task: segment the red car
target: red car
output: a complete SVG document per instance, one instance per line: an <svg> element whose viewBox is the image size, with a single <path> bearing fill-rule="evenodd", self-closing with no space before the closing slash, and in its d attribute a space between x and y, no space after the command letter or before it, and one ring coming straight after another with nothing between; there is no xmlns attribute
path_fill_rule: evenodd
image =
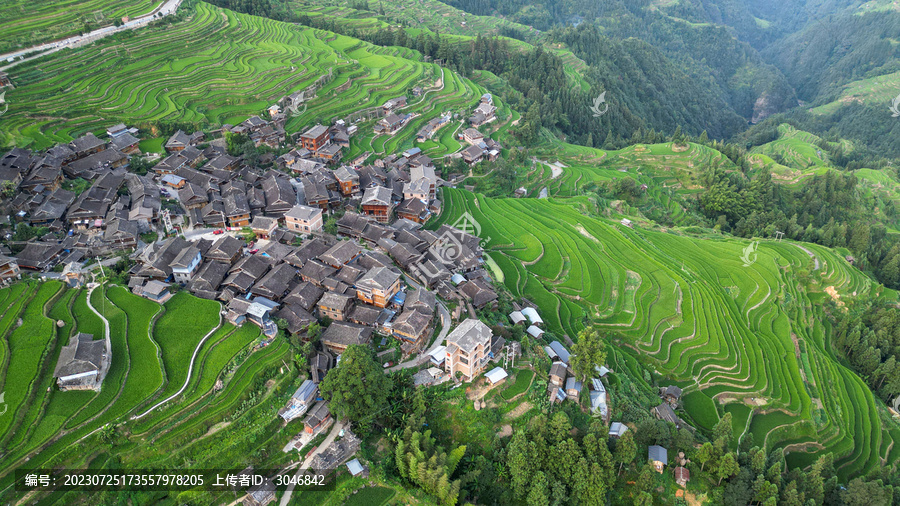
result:
<svg viewBox="0 0 900 506"><path fill-rule="evenodd" d="M222 229L217 229L213 231L214 236L215 235L219 235L224 233L224 230Z"/></svg>
<svg viewBox="0 0 900 506"><path fill-rule="evenodd" d="M260 250L255 248L256 249L252 249L248 252L251 254L255 254Z"/></svg>

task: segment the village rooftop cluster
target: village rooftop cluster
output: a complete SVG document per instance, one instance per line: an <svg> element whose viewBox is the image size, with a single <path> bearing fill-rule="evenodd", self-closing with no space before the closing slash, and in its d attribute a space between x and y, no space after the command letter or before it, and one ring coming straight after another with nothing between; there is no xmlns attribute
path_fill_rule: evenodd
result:
<svg viewBox="0 0 900 506"><path fill-rule="evenodd" d="M176 131L164 142L165 153L145 176L128 170L131 157L140 155L138 130L122 124L111 126L102 139L91 133L38 154L17 147L0 158L0 181L3 185L7 245L0 256L0 278L5 284L21 278L22 270L78 285L127 256L133 263L126 275L131 292L163 304L178 290L223 302L223 317L233 325L256 324L264 333L263 347L278 335L278 321L291 334L304 337L312 324L327 322L319 339L323 348L310 359L310 378L302 383L279 413L286 422L303 416L304 430L289 447L299 449L333 423L327 403L319 397L318 385L349 345L375 346L375 340L397 339L408 366L425 366L413 378L419 387L451 380L472 381L483 374L489 385L501 384L508 375L502 367L487 368L510 353L506 341L476 316L479 309L497 307L498 294L485 267L480 238L448 225L430 231L422 225L442 210L437 188L450 183L438 177L433 161L417 147L364 164L367 154L345 164L341 155L359 129L340 120L330 126L316 125L290 137L285 134L286 111L297 109L305 97L292 93L267 110L268 120L258 116L207 133ZM63 349L54 374L61 389L100 389L112 357L108 342L80 333ZM469 145L455 156L470 164L499 157L501 146L475 128L495 119L492 97L485 93L459 138ZM577 401L584 387L569 367L570 353L555 340L544 349L552 362L547 393L550 402ZM377 135L393 135L412 118L403 112L406 96L386 101L374 129ZM508 322L541 341L544 323L533 304L515 305ZM254 163L226 152L228 135L249 139L254 145L282 149L283 155L266 154ZM588 386L591 411L609 424L607 391L601 379L609 370L599 365ZM351 432L333 452L320 454L322 465L344 462L358 450L359 442ZM663 392L666 401L653 411L658 418L682 425L669 403L677 403L681 390ZM429 139L450 120L445 114L426 123L416 135L420 143ZM12 241L18 224L48 229L42 236ZM667 462L665 449L652 447L650 456L660 471ZM609 435L619 438L628 428L614 421ZM442 255L438 245L448 240L454 244L453 255ZM451 318L444 301L452 301L456 308ZM365 472L357 459L351 470ZM437 337L436 323L447 328ZM80 180L86 187L72 188ZM451 319L460 323L450 330Z"/></svg>

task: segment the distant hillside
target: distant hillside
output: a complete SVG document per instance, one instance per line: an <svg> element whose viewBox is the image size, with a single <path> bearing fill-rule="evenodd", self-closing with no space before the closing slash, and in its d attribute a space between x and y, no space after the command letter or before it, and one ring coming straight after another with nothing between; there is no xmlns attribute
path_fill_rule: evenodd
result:
<svg viewBox="0 0 900 506"><path fill-rule="evenodd" d="M900 70L900 50L896 43L900 36L900 12L870 12L865 14L845 13L831 16L810 24L803 30L768 47L762 54L783 72L802 100L813 102L825 96L836 98L841 86L855 80Z"/></svg>

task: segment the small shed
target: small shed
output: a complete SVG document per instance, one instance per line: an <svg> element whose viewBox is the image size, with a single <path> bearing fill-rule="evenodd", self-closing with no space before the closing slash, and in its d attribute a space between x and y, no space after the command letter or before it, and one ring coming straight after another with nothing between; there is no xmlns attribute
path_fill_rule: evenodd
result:
<svg viewBox="0 0 900 506"><path fill-rule="evenodd" d="M544 331L538 327L534 325L530 325L526 330L527 333L531 336L535 338L539 338L543 335Z"/></svg>
<svg viewBox="0 0 900 506"><path fill-rule="evenodd" d="M550 368L549 379L551 384L557 386L563 386L564 383L567 377L568 372L566 364L559 362L554 362Z"/></svg>
<svg viewBox="0 0 900 506"><path fill-rule="evenodd" d="M346 463L346 465L351 475L355 477L363 473L365 470L363 466L359 461L357 457L352 460Z"/></svg>
<svg viewBox="0 0 900 506"><path fill-rule="evenodd" d="M508 377L508 373L501 367L497 366L485 375L489 382L493 385L495 385L503 381Z"/></svg>
<svg viewBox="0 0 900 506"><path fill-rule="evenodd" d="M664 391L664 397L671 401L676 402L681 398L683 392L681 388L675 385L671 385L666 387Z"/></svg>
<svg viewBox="0 0 900 506"><path fill-rule="evenodd" d="M526 320L525 316L523 315L521 311L514 311L509 314L510 319L513 324L517 324L524 323Z"/></svg>
<svg viewBox="0 0 900 506"><path fill-rule="evenodd" d="M620 437L626 433L628 429L626 425L620 422L614 422L610 425L609 436L614 437Z"/></svg>
<svg viewBox="0 0 900 506"><path fill-rule="evenodd" d="M599 414L602 418L606 419L608 413L607 396L605 391L594 390L589 393L591 405L591 412L595 414Z"/></svg>
<svg viewBox="0 0 900 506"><path fill-rule="evenodd" d="M558 358L564 363L568 364L570 356L570 354L565 348L562 344L557 341L550 342L550 348L556 353Z"/></svg>
<svg viewBox="0 0 900 506"><path fill-rule="evenodd" d="M557 402L561 402L566 399L566 393L564 389L560 387L561 388L557 388L554 401Z"/></svg>
<svg viewBox="0 0 900 506"><path fill-rule="evenodd" d="M581 392L583 387L581 382L577 381L575 377L569 377L566 381L566 393L569 398L573 400L577 399Z"/></svg>
<svg viewBox="0 0 900 506"><path fill-rule="evenodd" d="M535 325L541 325L544 323L535 308L529 307L521 309L521 313L526 317L527 317L530 322Z"/></svg>
<svg viewBox="0 0 900 506"><path fill-rule="evenodd" d="M551 360L554 360L559 358L558 354L549 346L545 346L544 349L548 356Z"/></svg>
<svg viewBox="0 0 900 506"><path fill-rule="evenodd" d="M667 464L667 449L657 445L649 446L648 453L648 458L654 466L657 472L662 473L664 468Z"/></svg>
<svg viewBox="0 0 900 506"><path fill-rule="evenodd" d="M675 468L674 474L675 480L678 485L682 487L686 487L687 482L690 481L690 473L688 469L682 466L680 466Z"/></svg>
<svg viewBox="0 0 900 506"><path fill-rule="evenodd" d="M165 302L171 295L169 291L169 286L165 283L155 280L151 280L142 288L141 295L146 298L161 303Z"/></svg>
<svg viewBox="0 0 900 506"><path fill-rule="evenodd" d="M185 187L185 178L179 176L174 174L165 174L161 179L162 182L171 187L179 189Z"/></svg>
<svg viewBox="0 0 900 506"><path fill-rule="evenodd" d="M441 366L445 362L446 358L446 346L439 346L435 348L428 354L432 363L436 366Z"/></svg>

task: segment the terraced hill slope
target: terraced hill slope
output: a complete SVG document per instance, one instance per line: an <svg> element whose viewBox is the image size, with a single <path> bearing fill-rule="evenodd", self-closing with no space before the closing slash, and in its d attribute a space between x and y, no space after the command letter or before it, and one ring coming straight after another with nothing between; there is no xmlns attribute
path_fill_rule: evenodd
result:
<svg viewBox="0 0 900 506"><path fill-rule="evenodd" d="M90 304L109 320L113 359L101 391L58 391L52 374L62 346L80 331L102 337L104 322L89 308L87 290L72 290L55 281L44 283L27 282L0 289L0 344L0 391L6 390L7 415L0 420L0 464L0 499L12 500L11 471L26 462L31 466L64 461L74 467L85 467L98 455L82 453L83 446L74 443L112 426L121 455L135 467L181 463L180 454L207 461L211 466L227 467L235 458L203 447L205 434L227 414L228 420L240 422L246 414L281 406L281 400L260 405L260 401L291 393L283 389L296 379L295 373L283 367L289 346L283 339L252 354L250 346L260 335L258 327L250 325L238 328L219 321L220 304L181 293L163 306L134 295L121 286L93 290ZM235 428L228 431L228 423L219 427L221 440L231 441L238 448L262 447L271 444L280 449L283 443L251 439L253 431ZM151 412L147 409L187 382L183 393ZM188 374L190 359L201 337L211 334L198 351L192 372ZM193 315L192 326L174 325L186 313ZM274 412L266 413L264 420L277 419Z"/></svg>
<svg viewBox="0 0 900 506"><path fill-rule="evenodd" d="M853 146L845 140L840 143L828 142L813 134L799 130L787 124L778 125L778 138L773 141L751 149L749 159L754 166L766 167L772 173L775 180L784 183L794 183L805 177L818 173L822 173L828 168L833 166L828 151L822 147L832 149L840 147L849 153Z"/></svg>
<svg viewBox="0 0 900 506"><path fill-rule="evenodd" d="M360 29L375 28L402 21L405 26L415 29L426 29L446 34L475 36L480 35L496 35L512 33L522 36L535 37L539 32L531 27L495 17L472 15L437 0L392 0L388 9L380 12L384 5L374 1L361 3L345 0L292 0L289 4L296 13L307 15L358 21L352 25Z"/></svg>
<svg viewBox="0 0 900 506"><path fill-rule="evenodd" d="M451 223L465 211L479 221L492 257L501 268L505 285L515 294L538 303L551 332L572 337L589 322L616 334L620 346L648 366L677 381L686 390L686 408L696 424L710 428L726 411L734 414L736 433L752 432L756 444L788 450L791 465L807 465L823 452L834 452L841 477L862 474L885 461L896 462L900 457L900 429L885 429L880 418L884 410L861 380L835 358L829 340L832 333L822 309L832 299L838 307L849 298L867 296L896 298L897 294L876 285L831 250L812 245L787 242L761 242L757 251L746 249L751 242L717 237L687 237L650 230L634 229L583 214L585 199L492 199L460 190L444 189L445 211L438 223Z"/></svg>
<svg viewBox="0 0 900 506"><path fill-rule="evenodd" d="M45 59L16 67L12 77L18 86L4 96L10 107L0 128L0 145L18 144L40 149L89 131L99 132L119 120L151 132L158 123L167 121L190 122L199 127L238 122L262 111L283 96L304 89L322 78L317 96L300 115L287 123L290 133L318 121L327 122L360 110L380 106L383 102L420 84L431 91L421 100L412 103L403 111L419 115L390 140L359 140L352 154L367 150L378 152L403 144L410 144L420 124L450 109L461 111L473 107L484 90L432 64L423 62L417 52L400 48L383 48L327 32L236 13L200 3L191 19L177 24L163 24L105 40L88 48L57 53ZM455 142L446 142L429 154L438 156L459 148ZM361 132L370 133L374 119L361 122Z"/></svg>
<svg viewBox="0 0 900 506"><path fill-rule="evenodd" d="M828 103L811 109L811 112L818 114L831 114L848 104L856 103L883 107L886 113L900 92L900 71L887 74L851 82L843 86L842 92L837 100Z"/></svg>
<svg viewBox="0 0 900 506"><path fill-rule="evenodd" d="M44 0L37 3L23 0L4 0L0 5L0 54L6 52L73 35L111 24L127 16L132 18L152 12L163 0L120 0L116 1L104 0Z"/></svg>

